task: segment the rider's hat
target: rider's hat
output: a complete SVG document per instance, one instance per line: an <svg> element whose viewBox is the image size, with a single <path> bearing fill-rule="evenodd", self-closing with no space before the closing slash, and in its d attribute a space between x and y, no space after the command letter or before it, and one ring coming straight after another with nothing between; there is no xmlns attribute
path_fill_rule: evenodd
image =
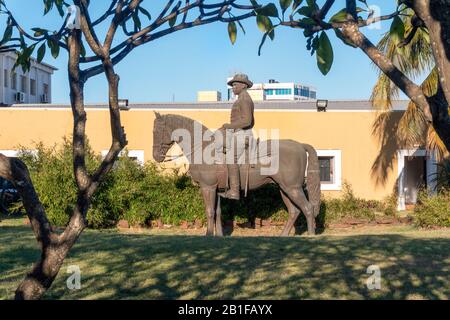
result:
<svg viewBox="0 0 450 320"><path fill-rule="evenodd" d="M230 85L231 87L234 82L238 82L246 84L248 88L251 88L253 85L253 83L249 80L247 75L245 74L236 74L228 83L229 87Z"/></svg>

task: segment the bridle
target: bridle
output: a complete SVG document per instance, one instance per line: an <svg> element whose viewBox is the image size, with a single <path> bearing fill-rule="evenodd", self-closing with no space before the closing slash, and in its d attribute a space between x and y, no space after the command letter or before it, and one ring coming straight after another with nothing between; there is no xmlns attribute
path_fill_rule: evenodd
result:
<svg viewBox="0 0 450 320"><path fill-rule="evenodd" d="M168 156L164 153L165 159L160 162L163 163L174 161L184 156L188 157L194 153L198 148L199 146L202 147L202 142L199 143L201 144L195 145L192 151L186 154L180 153L182 154L172 156ZM161 142L159 147L161 153L162 146L168 147L167 148L166 153L170 148L174 141L169 142L171 143L165 143ZM163 138L165 133L169 134L169 132L166 132L167 128L165 119L163 120L158 120L163 122L163 126L162 130L161 135ZM163 140L162 137L161 140Z"/></svg>

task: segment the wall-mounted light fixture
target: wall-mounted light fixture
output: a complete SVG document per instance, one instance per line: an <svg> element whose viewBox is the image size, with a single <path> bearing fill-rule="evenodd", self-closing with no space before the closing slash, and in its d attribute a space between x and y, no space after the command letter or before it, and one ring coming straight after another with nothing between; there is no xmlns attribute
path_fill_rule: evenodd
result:
<svg viewBox="0 0 450 320"><path fill-rule="evenodd" d="M127 110L131 109L129 107L129 100L127 99L119 99L118 101L119 109L122 110Z"/></svg>
<svg viewBox="0 0 450 320"><path fill-rule="evenodd" d="M328 100L317 100L316 103L317 111L320 112L326 112L326 109L328 104Z"/></svg>

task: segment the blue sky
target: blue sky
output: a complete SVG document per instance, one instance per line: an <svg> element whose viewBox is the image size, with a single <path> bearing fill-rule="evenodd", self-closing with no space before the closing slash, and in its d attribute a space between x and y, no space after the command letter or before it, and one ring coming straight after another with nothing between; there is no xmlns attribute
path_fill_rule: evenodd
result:
<svg viewBox="0 0 450 320"><path fill-rule="evenodd" d="M247 73L253 82L266 82L270 79L275 79L281 82L295 82L315 86L318 92L318 98L329 99L368 99L377 76L377 71L368 58L359 50L344 45L335 37L333 32L328 33L333 44L334 54L334 65L327 76L322 75L316 65L316 58L306 50L306 41L301 31L284 27L277 30L274 42L267 40L260 57L257 53L262 34L256 26L255 17L242 22L246 30L245 36L238 27L237 42L233 46L228 38L227 25L223 23L216 23L180 31L156 40L136 49L115 68L120 77L120 97L129 99L131 103L148 102L191 102L196 100L196 93L200 90L219 90L226 97L226 78L237 72ZM61 20L55 11L43 17L43 0L5 0L9 7L16 15L18 20L24 27L29 28L38 26L56 29ZM53 77L53 103L69 103L69 89L67 77L67 54L61 49L61 54L56 61L48 53L44 61L58 68ZM87 81L85 89L85 99L87 103L107 102L107 84L103 74ZM365 34L375 43L390 26L390 22L383 22L380 29L364 30ZM368 4L379 5L382 14L391 13L395 8L396 1L374 0ZM164 0L146 0L143 5L151 12L152 16L157 16ZM97 17L110 1L104 0L96 0L91 15ZM338 10L344 7L345 1L339 0L332 10ZM240 0L241 5L249 0ZM100 35L105 30L99 30ZM1 22L4 26L4 17Z"/></svg>

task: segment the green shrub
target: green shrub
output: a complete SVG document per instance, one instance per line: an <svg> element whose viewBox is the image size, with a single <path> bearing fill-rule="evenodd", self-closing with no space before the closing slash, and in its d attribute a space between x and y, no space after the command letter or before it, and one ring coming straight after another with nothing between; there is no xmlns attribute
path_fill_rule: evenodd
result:
<svg viewBox="0 0 450 320"><path fill-rule="evenodd" d="M198 186L194 185L188 175L180 175L176 170L171 174L161 174L154 163L149 162L142 166L127 156L125 149L125 155L118 158L113 168L101 184L91 200L91 205L87 215L88 226L94 228L102 228L114 226L120 219L125 219L132 225L146 225L151 220L161 219L164 223L177 225L184 221L193 222L197 220L205 222L206 218L202 197ZM77 191L73 174L72 143L65 137L60 147L45 148L41 142L36 146L37 154L22 150L20 156L29 168L32 179L41 201L45 208L50 222L55 225L66 225L75 203ZM273 183L249 192L248 197L238 201L222 199L222 212L223 220L235 220L239 222L245 222L254 218L269 219L273 221L286 221L288 214L281 197L279 187ZM391 215L395 214L396 199L390 198L384 202L358 199L354 194L349 184L344 184L344 193L340 199L322 199L321 209L318 219L318 226L324 226L348 217L374 220L376 211ZM93 152L87 144L86 164L90 173L98 167L102 158ZM304 224L305 220L302 213L296 224Z"/></svg>
<svg viewBox="0 0 450 320"><path fill-rule="evenodd" d="M366 200L358 198L355 196L350 184L343 182L343 193L341 198L329 199L322 198L320 212L317 221L318 226L322 227L326 227L331 223L337 222L345 218L366 219L370 221L374 221L376 213L385 212L386 206L383 202L375 200Z"/></svg>
<svg viewBox="0 0 450 320"><path fill-rule="evenodd" d="M46 210L50 222L55 225L59 226L63 226L67 224L71 212L76 201L76 186L73 174L72 155L72 146L70 141L64 137L63 142L61 146L45 147L42 142L36 145L36 153L31 152L20 146L19 156L25 163L30 171L30 175L41 202ZM92 170L96 167L100 160L92 151L89 146L87 147L86 162L88 170Z"/></svg>
<svg viewBox="0 0 450 320"><path fill-rule="evenodd" d="M428 196L427 192L423 191L419 192L418 201L414 210L413 215L414 222L417 226L424 227L431 227L435 226L444 227L450 227L450 190L441 189L441 190L437 195L433 196Z"/></svg>

